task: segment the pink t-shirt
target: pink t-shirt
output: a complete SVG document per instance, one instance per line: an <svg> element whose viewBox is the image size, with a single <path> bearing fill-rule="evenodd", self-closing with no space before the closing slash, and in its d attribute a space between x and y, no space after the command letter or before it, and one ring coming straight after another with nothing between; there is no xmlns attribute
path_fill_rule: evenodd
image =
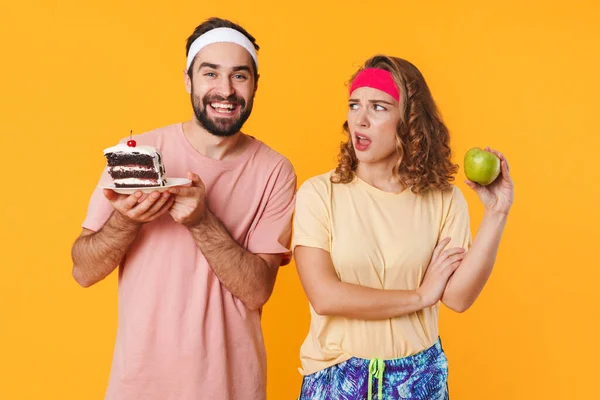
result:
<svg viewBox="0 0 600 400"><path fill-rule="evenodd" d="M260 312L249 310L221 284L186 228L167 215L143 226L119 269L119 304L118 329L110 378L105 398L109 400L196 400L200 399L263 400L266 396L266 358L260 321ZM243 154L230 161L218 161L204 156L195 150L184 135L181 124L174 124L135 137L138 144L155 146L161 151L168 177L186 177L188 170L197 173L206 185L208 207L224 224L236 242L251 253L284 254L284 265L290 258L291 223L296 185L296 178L291 162L255 138ZM95 231L100 230L114 210L99 188L93 193L83 227ZM111 181L105 169L100 182Z"/></svg>

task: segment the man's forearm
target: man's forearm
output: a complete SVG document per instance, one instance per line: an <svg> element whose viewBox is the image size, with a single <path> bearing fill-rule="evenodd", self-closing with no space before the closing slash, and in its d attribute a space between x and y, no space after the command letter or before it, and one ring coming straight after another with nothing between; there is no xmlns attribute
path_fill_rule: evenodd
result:
<svg viewBox="0 0 600 400"><path fill-rule="evenodd" d="M134 240L142 224L133 222L115 211L111 216L103 227L97 232L91 233L86 235L82 234L75 242L72 249L73 269L73 276L78 283L84 287L88 287L103 279L111 273L120 263L129 247Z"/></svg>
<svg viewBox="0 0 600 400"><path fill-rule="evenodd" d="M269 298L274 286L276 275L266 261L242 248L233 240L225 227L213 213L207 210L203 221L196 226L189 228L193 238L221 283L236 297L242 301L249 309L256 310L263 306Z"/></svg>

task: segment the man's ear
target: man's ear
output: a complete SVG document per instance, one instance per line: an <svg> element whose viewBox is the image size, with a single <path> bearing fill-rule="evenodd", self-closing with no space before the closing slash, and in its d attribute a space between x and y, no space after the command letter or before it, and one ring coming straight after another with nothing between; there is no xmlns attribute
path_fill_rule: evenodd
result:
<svg viewBox="0 0 600 400"><path fill-rule="evenodd" d="M187 70L185 70L183 71L184 75L184 83L188 94L191 94L192 88L191 78L190 77Z"/></svg>

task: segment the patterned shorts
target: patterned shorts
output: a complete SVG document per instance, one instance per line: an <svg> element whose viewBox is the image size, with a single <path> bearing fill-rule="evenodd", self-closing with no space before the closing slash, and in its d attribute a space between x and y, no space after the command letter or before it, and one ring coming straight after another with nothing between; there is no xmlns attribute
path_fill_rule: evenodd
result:
<svg viewBox="0 0 600 400"><path fill-rule="evenodd" d="M439 338L433 346L417 354L407 357L389 360L354 358L304 377L299 400L448 400L448 363L440 342Z"/></svg>

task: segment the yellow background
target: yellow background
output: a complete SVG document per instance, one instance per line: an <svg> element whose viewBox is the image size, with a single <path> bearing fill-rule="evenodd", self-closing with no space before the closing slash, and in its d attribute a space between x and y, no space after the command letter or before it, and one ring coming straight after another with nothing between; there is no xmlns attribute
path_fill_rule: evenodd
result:
<svg viewBox="0 0 600 400"><path fill-rule="evenodd" d="M89 289L79 288L71 277L70 246L80 230L89 197L104 164L102 150L133 131L140 132L189 118L191 113L182 78L186 38L197 24L214 14L238 21L258 38L262 76L254 111L245 129L288 157L295 166L300 181L333 168L347 106L344 82L365 58L380 51L413 61L423 72L450 129L457 163L469 147L489 145L504 152L511 164L516 186L516 200L504 237L493 276L477 303L465 315L442 311L441 332L450 361L451 399L595 399L598 385L599 227L598 121L600 9L596 2L503 1L490 6L476 1L433 2L375 1L304 2L106 1L59 1L3 2L0 12L0 95L2 187L1 209L2 270L0 280L0 399L101 399L107 382L116 328L116 275ZM293 266L284 268L263 317L269 365L268 399L294 399L300 386L298 351L309 326L308 305ZM465 184L462 167L457 181L469 201L475 233L483 211L477 199Z"/></svg>

